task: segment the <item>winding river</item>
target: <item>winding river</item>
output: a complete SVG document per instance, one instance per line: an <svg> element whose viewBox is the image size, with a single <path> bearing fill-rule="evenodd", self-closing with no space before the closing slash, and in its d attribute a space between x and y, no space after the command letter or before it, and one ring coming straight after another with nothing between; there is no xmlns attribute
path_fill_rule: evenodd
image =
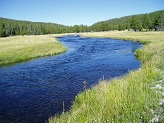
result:
<svg viewBox="0 0 164 123"><path fill-rule="evenodd" d="M101 38L103 39L93 38L88 38L77 36L66 36L64 37L58 37L59 41L63 43L63 44L70 49L66 53L55 56L46 57L28 61L28 62L21 63L10 66L5 66L0 68L0 122L11 123L9 122L32 123L46 122L50 116L61 113L63 109L63 102L64 100L66 110L70 110L69 109L76 95L83 90L83 81L86 80L87 82L87 87L89 88L97 84L100 79L109 79L113 77L120 76L126 74L129 70L133 70L138 69L141 65L140 61L135 58L134 53L135 50L142 47L141 43L135 42Z"/></svg>

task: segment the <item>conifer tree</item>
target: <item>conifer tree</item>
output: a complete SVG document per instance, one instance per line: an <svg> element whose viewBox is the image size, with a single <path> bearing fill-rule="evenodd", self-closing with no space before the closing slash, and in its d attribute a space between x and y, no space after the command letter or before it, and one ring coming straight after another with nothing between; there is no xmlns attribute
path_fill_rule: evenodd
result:
<svg viewBox="0 0 164 123"><path fill-rule="evenodd" d="M143 18L143 28L147 30L146 31L149 29L149 31L152 27L152 22L148 15L149 14L145 14Z"/></svg>
<svg viewBox="0 0 164 123"><path fill-rule="evenodd" d="M3 23L1 21L0 24L0 37L6 37L5 31L5 27Z"/></svg>
<svg viewBox="0 0 164 123"><path fill-rule="evenodd" d="M131 23L131 28L135 31L139 30L140 32L143 28L142 25L140 21L137 17L138 16L132 16Z"/></svg>

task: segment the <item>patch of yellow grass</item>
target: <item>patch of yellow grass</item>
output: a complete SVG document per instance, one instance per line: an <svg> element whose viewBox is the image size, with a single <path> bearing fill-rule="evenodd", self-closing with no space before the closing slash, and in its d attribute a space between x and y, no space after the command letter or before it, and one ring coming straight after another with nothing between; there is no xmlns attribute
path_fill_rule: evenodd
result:
<svg viewBox="0 0 164 123"><path fill-rule="evenodd" d="M7 64L8 64L25 61L31 59L39 57L47 56L52 55L58 54L66 51L68 49L62 45L55 37L57 35L37 35L35 36L16 36L10 37L0 38L0 66Z"/></svg>

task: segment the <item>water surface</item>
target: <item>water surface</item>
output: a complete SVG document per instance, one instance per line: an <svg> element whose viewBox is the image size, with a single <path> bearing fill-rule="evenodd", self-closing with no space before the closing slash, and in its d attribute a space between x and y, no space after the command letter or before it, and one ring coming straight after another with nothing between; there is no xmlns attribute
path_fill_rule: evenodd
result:
<svg viewBox="0 0 164 123"><path fill-rule="evenodd" d="M0 70L0 122L19 122L21 123L46 122L50 116L54 115L57 113L61 113L63 108L63 100L65 103L65 108L67 111L70 107L77 93L83 90L83 81L86 80L87 82L87 88L97 84L100 78L109 79L112 77L120 76L127 73L130 70L138 69L141 65L139 61L135 58L134 53L136 49L141 47L141 44L134 42L118 40L110 39L106 39L88 38L76 36L67 36L65 37L60 37L58 38L63 44L69 48L69 49L66 53L55 56L41 58L29 61L24 63L16 64L12 66L1 67Z"/></svg>

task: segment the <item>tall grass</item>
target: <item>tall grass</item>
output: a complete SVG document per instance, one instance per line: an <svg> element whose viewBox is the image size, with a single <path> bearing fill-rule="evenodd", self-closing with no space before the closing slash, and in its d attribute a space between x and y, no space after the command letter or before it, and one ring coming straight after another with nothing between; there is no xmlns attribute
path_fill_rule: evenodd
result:
<svg viewBox="0 0 164 123"><path fill-rule="evenodd" d="M159 106L160 99L163 98L161 94L157 90L153 88L158 80L164 85L164 76L161 76L162 71L164 71L164 32L119 32L115 31L113 32L84 33L80 35L82 36L108 38L114 38L128 40L139 41L145 44L143 48L136 51L136 55L142 62L142 66L139 70L135 71L130 71L129 74L122 76L124 77L117 78L107 81L102 81L96 86L91 89L77 95L70 111L66 113L59 116L51 117L49 120L50 123L93 123L91 122L100 123L107 123L113 122L117 123L144 122L144 123L151 122L152 118L154 118L154 115L152 111L163 108L163 104ZM157 122L163 122L164 120L159 118ZM163 113L162 111L157 113Z"/></svg>
<svg viewBox="0 0 164 123"><path fill-rule="evenodd" d="M55 35L39 35L35 36L16 36L12 37L0 38L0 66L8 64L20 62L35 58L40 57L52 55L58 54L66 51L67 49L67 48L63 46L60 42L58 42L56 38L54 38Z"/></svg>

